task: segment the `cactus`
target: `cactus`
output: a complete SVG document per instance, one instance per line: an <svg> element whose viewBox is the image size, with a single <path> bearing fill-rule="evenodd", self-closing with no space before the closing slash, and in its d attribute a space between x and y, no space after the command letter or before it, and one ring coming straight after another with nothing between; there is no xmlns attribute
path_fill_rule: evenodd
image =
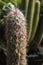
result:
<svg viewBox="0 0 43 65"><path fill-rule="evenodd" d="M33 21L32 30L30 38L30 40L31 42L34 38L36 31L38 26L39 20L40 8L40 1L36 1L35 6L34 16Z"/></svg>
<svg viewBox="0 0 43 65"><path fill-rule="evenodd" d="M33 45L31 46L35 45L35 47L39 45L43 37L43 21L42 23L43 20L40 21L42 22L39 21L40 9L40 2L41 0L40 1L38 0L34 1L36 0L0 0L1 5L0 3L1 6L0 7L1 7L0 12L1 10L0 15L1 18L0 19L4 19L4 21L3 21L5 24L5 37L6 35L5 39L6 37L7 47L7 65L27 65L27 61L26 57L27 55L26 54L28 50L26 49L27 45L28 47L27 40L29 44L30 42L30 46ZM20 10L16 8L16 5L18 7L24 12L25 16L23 14ZM5 4L5 5L3 8L2 6ZM11 4L12 2L14 4L14 5ZM7 7L6 9L6 5L7 4ZM27 36L28 33L28 38ZM9 2L11 2L10 4ZM7 3L9 3L8 5ZM27 21L27 23L25 22ZM14 6L15 5L15 8ZM27 17L27 20L26 19Z"/></svg>
<svg viewBox="0 0 43 65"><path fill-rule="evenodd" d="M30 43L31 45L32 43L38 47L40 45L41 41L43 38L43 21L42 23L43 19L43 17L42 19L43 15L41 13L42 17L41 15L39 20L38 27L37 24L38 20L36 18L33 18L37 20L34 20L37 22L35 23L33 19L33 24L34 22L33 26L33 31L32 29L33 33L31 34ZM39 11L38 15L36 12L35 12L38 16L39 18L40 13L40 1L37 1L36 5L37 3L38 5ZM36 28L36 33L35 30L35 26ZM37 8L37 10L38 10L38 9ZM35 17L35 16L34 15L34 17ZM32 37L33 37L33 38L32 39ZM38 3L38 2L39 2L39 3Z"/></svg>
<svg viewBox="0 0 43 65"><path fill-rule="evenodd" d="M12 9L8 12L6 16L4 16L5 18L5 33L7 44L7 65L27 65L26 55L26 51L27 41L27 31L26 27L27 23L26 25L26 20L24 16L20 10L16 8L17 9L12 10Z"/></svg>
<svg viewBox="0 0 43 65"><path fill-rule="evenodd" d="M42 19L43 15L40 19L39 25L37 30L36 33L36 34L33 41L35 41L37 46L39 46L41 42L41 41L43 38L43 17Z"/></svg>
<svg viewBox="0 0 43 65"><path fill-rule="evenodd" d="M27 18L27 14L28 10L29 0L26 0L26 2L25 13L26 18Z"/></svg>
<svg viewBox="0 0 43 65"><path fill-rule="evenodd" d="M28 12L28 19L27 24L28 22L27 26L28 32L28 41L29 41L31 34L33 21L34 12L35 6L35 0L30 0L29 3L29 5L28 9L29 7Z"/></svg>

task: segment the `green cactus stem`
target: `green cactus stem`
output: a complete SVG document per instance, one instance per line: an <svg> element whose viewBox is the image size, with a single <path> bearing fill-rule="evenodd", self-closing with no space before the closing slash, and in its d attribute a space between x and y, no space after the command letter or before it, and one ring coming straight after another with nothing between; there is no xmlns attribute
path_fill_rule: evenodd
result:
<svg viewBox="0 0 43 65"><path fill-rule="evenodd" d="M35 37L35 39L34 39L36 42L37 46L39 46L43 37L43 19L42 19L39 24Z"/></svg>
<svg viewBox="0 0 43 65"><path fill-rule="evenodd" d="M34 14L35 4L35 0L31 0L29 1L29 5L28 9L29 7L28 12L28 17L27 15L28 18L28 22L27 20L28 25L27 23L28 35L28 41L29 41L32 29L33 18Z"/></svg>
<svg viewBox="0 0 43 65"><path fill-rule="evenodd" d="M37 29L36 34L33 41L35 41L36 45L39 46L41 42L41 41L43 38L43 16L39 18L41 19L38 21L40 21Z"/></svg>
<svg viewBox="0 0 43 65"><path fill-rule="evenodd" d="M30 42L33 40L37 29L39 21L40 9L40 1L36 1L35 8L33 21L32 32L31 33Z"/></svg>
<svg viewBox="0 0 43 65"><path fill-rule="evenodd" d="M11 10L5 17L5 33L7 44L7 65L27 65L26 53L27 39L27 31L26 27L27 23L26 25L26 20L24 16L20 10L18 9L13 9L15 10Z"/></svg>
<svg viewBox="0 0 43 65"><path fill-rule="evenodd" d="M29 0L26 0L26 2L25 13L26 18L27 18L27 14L28 10Z"/></svg>

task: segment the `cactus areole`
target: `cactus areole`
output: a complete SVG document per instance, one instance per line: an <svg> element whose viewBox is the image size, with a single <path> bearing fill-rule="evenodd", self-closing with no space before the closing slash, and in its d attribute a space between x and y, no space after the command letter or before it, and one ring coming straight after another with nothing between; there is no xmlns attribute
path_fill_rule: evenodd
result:
<svg viewBox="0 0 43 65"><path fill-rule="evenodd" d="M7 44L7 65L27 65L26 53L27 39L27 31L26 27L27 23L26 25L26 20L24 16L20 10L16 8L17 9L10 9L10 10L5 17L5 32Z"/></svg>

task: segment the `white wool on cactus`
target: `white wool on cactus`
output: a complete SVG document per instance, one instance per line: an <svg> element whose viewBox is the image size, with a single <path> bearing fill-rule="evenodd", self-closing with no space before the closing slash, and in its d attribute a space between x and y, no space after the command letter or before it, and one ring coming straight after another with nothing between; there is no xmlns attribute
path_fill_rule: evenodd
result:
<svg viewBox="0 0 43 65"><path fill-rule="evenodd" d="M7 64L10 65L27 65L26 53L27 51L26 52L27 48L26 50L27 44L27 30L26 26L27 26L25 17L24 16L22 12L17 8L13 10L8 13L5 17L5 29L6 31L5 32L7 44L7 57L8 55L7 60Z"/></svg>

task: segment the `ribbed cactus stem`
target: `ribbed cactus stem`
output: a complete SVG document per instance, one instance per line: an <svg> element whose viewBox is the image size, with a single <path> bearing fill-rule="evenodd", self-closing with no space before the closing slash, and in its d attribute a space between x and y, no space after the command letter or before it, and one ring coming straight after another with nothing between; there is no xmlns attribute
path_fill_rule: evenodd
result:
<svg viewBox="0 0 43 65"><path fill-rule="evenodd" d="M5 18L5 22L6 24L5 29L6 27L6 31L5 35L6 33L7 46L7 65L27 65L26 53L27 39L27 31L26 27L27 23L26 25L26 20L24 16L20 10L19 9L15 9L15 10L9 12Z"/></svg>
<svg viewBox="0 0 43 65"><path fill-rule="evenodd" d="M43 17L42 19L43 16L43 15L42 15L39 20L39 21L36 33L34 39L30 42L33 43L37 46L39 46L41 42L41 41L43 38ZM37 0L37 2L38 2L38 1ZM39 2L39 4L40 4L40 3Z"/></svg>
<svg viewBox="0 0 43 65"><path fill-rule="evenodd" d="M29 41L32 29L33 18L34 14L35 4L35 0L31 0L29 1L29 5L28 9L29 7L28 12L28 41Z"/></svg>
<svg viewBox="0 0 43 65"><path fill-rule="evenodd" d="M30 42L33 40L37 29L39 21L40 9L40 1L36 0L35 7L34 15L33 22L32 30L30 40Z"/></svg>
<svg viewBox="0 0 43 65"><path fill-rule="evenodd" d="M25 13L26 18L27 18L27 14L28 10L29 0L26 0L26 2Z"/></svg>
<svg viewBox="0 0 43 65"><path fill-rule="evenodd" d="M35 41L37 46L39 46L41 42L41 41L43 38L43 16L41 16L39 21L40 21L37 29L36 34L34 38L34 42Z"/></svg>

